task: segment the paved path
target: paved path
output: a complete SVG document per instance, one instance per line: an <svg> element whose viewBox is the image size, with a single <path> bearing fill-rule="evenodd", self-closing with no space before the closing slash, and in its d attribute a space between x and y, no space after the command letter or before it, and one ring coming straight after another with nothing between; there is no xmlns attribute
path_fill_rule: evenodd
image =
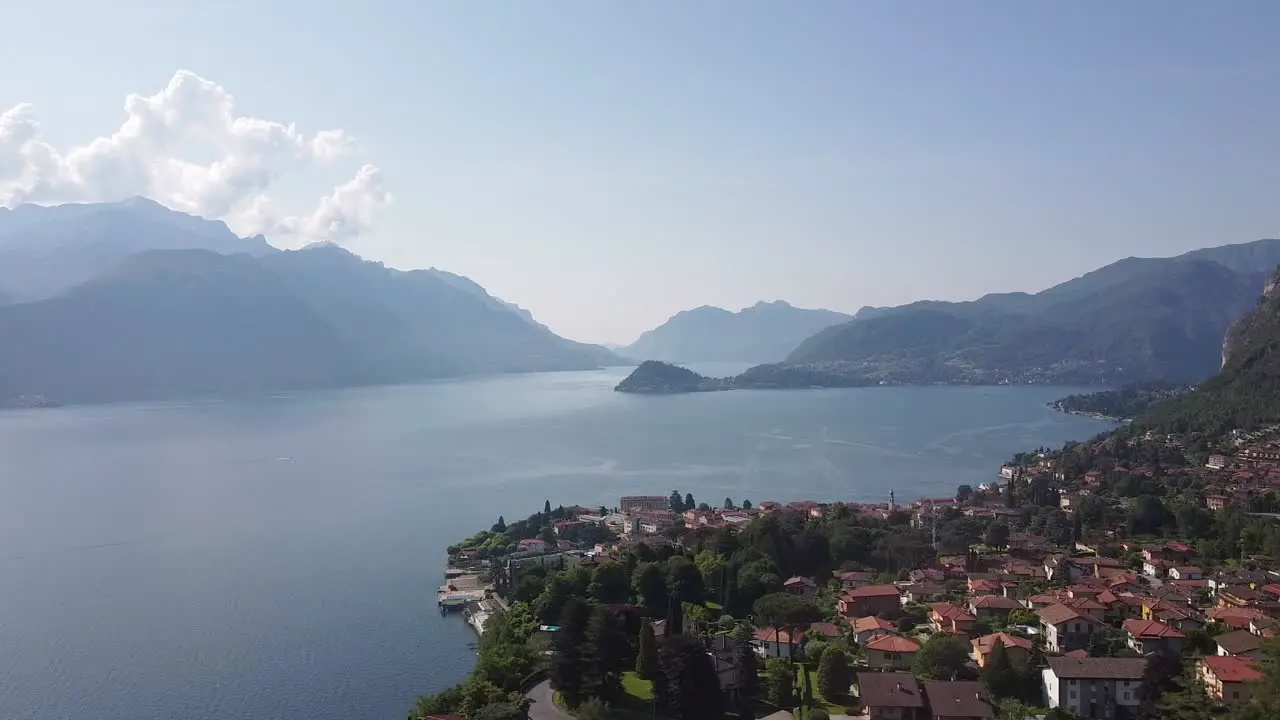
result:
<svg viewBox="0 0 1280 720"><path fill-rule="evenodd" d="M526 696L532 701L528 714L529 720L573 720L573 718L555 706L553 699L553 692L550 685L550 681L546 680L535 686Z"/></svg>

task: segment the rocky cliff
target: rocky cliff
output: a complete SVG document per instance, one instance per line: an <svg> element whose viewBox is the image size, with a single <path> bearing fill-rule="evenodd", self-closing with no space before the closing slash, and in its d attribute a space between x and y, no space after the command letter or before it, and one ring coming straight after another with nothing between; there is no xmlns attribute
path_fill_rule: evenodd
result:
<svg viewBox="0 0 1280 720"><path fill-rule="evenodd" d="M1222 349L1222 368L1226 368L1229 363L1239 358L1242 349L1249 345L1257 333L1260 322L1260 312L1255 312L1238 318L1231 323L1224 337ZM1274 301L1280 294L1280 267L1277 267L1265 282L1259 306L1260 311L1264 306L1274 304L1267 301Z"/></svg>

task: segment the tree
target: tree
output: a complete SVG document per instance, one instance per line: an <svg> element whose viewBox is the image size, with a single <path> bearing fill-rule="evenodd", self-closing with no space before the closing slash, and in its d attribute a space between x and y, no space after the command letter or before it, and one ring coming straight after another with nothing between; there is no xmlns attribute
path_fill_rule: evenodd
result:
<svg viewBox="0 0 1280 720"><path fill-rule="evenodd" d="M1139 718L1160 719L1158 704L1164 695L1178 690L1177 680L1183 671L1183 664L1180 655L1167 650L1161 650L1149 656L1145 670L1137 691L1139 702Z"/></svg>
<svg viewBox="0 0 1280 720"><path fill-rule="evenodd" d="M730 498L726 496L724 503L723 508L731 510L735 508L734 501Z"/></svg>
<svg viewBox="0 0 1280 720"><path fill-rule="evenodd" d="M912 666L912 672L920 678L928 680L951 680L954 676L963 672L968 658L968 650L962 642L952 637L941 635L933 635L923 646L917 654Z"/></svg>
<svg viewBox="0 0 1280 720"><path fill-rule="evenodd" d="M767 660L765 668L768 702L776 707L783 708L794 706L795 702L795 676L792 665L785 660L778 658Z"/></svg>
<svg viewBox="0 0 1280 720"><path fill-rule="evenodd" d="M557 572L548 579L541 594L534 600L533 605L534 612L540 624L555 625L559 620L566 602L574 595L571 580L563 573Z"/></svg>
<svg viewBox="0 0 1280 720"><path fill-rule="evenodd" d="M597 660L594 656L594 645L588 641L587 635L592 613L591 607L584 601L572 596L565 602L558 630L555 636L555 651L552 656L550 676L552 687L560 692L569 708L575 708L589 697L595 696L598 688Z"/></svg>
<svg viewBox="0 0 1280 720"><path fill-rule="evenodd" d="M473 720L524 720L527 716L527 710L519 704L509 703L498 703L485 706L472 715ZM584 717L578 713L577 718Z"/></svg>
<svg viewBox="0 0 1280 720"><path fill-rule="evenodd" d="M754 507L749 499L744 499L742 506L742 510L750 510Z"/></svg>
<svg viewBox="0 0 1280 720"><path fill-rule="evenodd" d="M851 681L850 660L848 655L842 648L831 646L825 649L820 660L818 670L818 682L819 690L823 698L829 702L839 702L847 696Z"/></svg>
<svg viewBox="0 0 1280 720"><path fill-rule="evenodd" d="M658 668L657 642L651 624L646 621L641 625L635 671L640 678L647 680L653 680Z"/></svg>
<svg viewBox="0 0 1280 720"><path fill-rule="evenodd" d="M759 661L754 649L748 641L738 642L736 655L739 665L739 674L741 681L739 693L748 706L760 694L759 667Z"/></svg>
<svg viewBox="0 0 1280 720"><path fill-rule="evenodd" d="M824 640L818 639L813 639L805 643L803 647L803 657L805 661L813 663L818 663L830 645Z"/></svg>
<svg viewBox="0 0 1280 720"><path fill-rule="evenodd" d="M549 516L551 513L551 507L548 499L544 501L544 506L543 513Z"/></svg>
<svg viewBox="0 0 1280 720"><path fill-rule="evenodd" d="M577 710L574 716L577 720L608 720L612 717L609 704L597 698L591 698L584 702ZM525 716L521 715L519 720L524 720Z"/></svg>
<svg viewBox="0 0 1280 720"><path fill-rule="evenodd" d="M683 510L693 510L696 506L696 504L693 496L691 493L687 493L684 498L683 505Z"/></svg>
<svg viewBox="0 0 1280 720"><path fill-rule="evenodd" d="M674 555L666 562L666 580L668 589L671 595L680 601L701 604L705 601L705 590L702 576L698 568L686 557L682 555Z"/></svg>
<svg viewBox="0 0 1280 720"><path fill-rule="evenodd" d="M506 530L506 524L503 516L500 515L497 521L494 526L492 526L491 530L496 533L504 533Z"/></svg>
<svg viewBox="0 0 1280 720"><path fill-rule="evenodd" d="M622 693L621 677L627 666L631 649L628 637L625 633L625 619L620 619L603 606L595 606L587 630L587 641L591 647L591 654L596 660L596 665L591 670L592 675L599 678L593 683L595 687L592 696L608 701L618 698Z"/></svg>
<svg viewBox="0 0 1280 720"><path fill-rule="evenodd" d="M526 603L533 603L543 591L546 585L546 577L526 573L521 575L517 583L512 596L515 601Z"/></svg>
<svg viewBox="0 0 1280 720"><path fill-rule="evenodd" d="M1022 679L1013 665L1008 652L1002 641L998 637L983 668L982 676L990 695L997 700L1020 696Z"/></svg>
<svg viewBox="0 0 1280 720"><path fill-rule="evenodd" d="M972 486L967 484L963 484L958 486L955 497L958 502L963 502L973 494L974 490Z"/></svg>
<svg viewBox="0 0 1280 720"><path fill-rule="evenodd" d="M694 563L700 574L705 591L709 597L723 600L724 580L726 569L725 557L709 549L704 549L695 556Z"/></svg>
<svg viewBox="0 0 1280 720"><path fill-rule="evenodd" d="M598 602L608 604L625 603L629 599L631 584L625 566L616 562L604 562L598 566L593 574L588 590L589 595Z"/></svg>
<svg viewBox="0 0 1280 720"><path fill-rule="evenodd" d="M683 634L684 628L684 613L683 608L684 604L677 596L673 595L668 599L665 632L667 636L678 635Z"/></svg>
<svg viewBox="0 0 1280 720"><path fill-rule="evenodd" d="M1008 525L1000 521L993 521L988 527L984 536L983 542L988 546L994 548L1002 548L1007 547L1009 542L1010 532Z"/></svg>
<svg viewBox="0 0 1280 720"><path fill-rule="evenodd" d="M683 512L685 508L681 495L678 490L673 490L669 498L669 504L672 512L679 514Z"/></svg>
<svg viewBox="0 0 1280 720"><path fill-rule="evenodd" d="M660 679L655 685L655 692L659 701L673 720L717 720L723 716L723 700L718 676L701 639L693 636L675 635L664 638L659 649Z"/></svg>
<svg viewBox="0 0 1280 720"><path fill-rule="evenodd" d="M665 575L661 566L654 562L642 562L637 566L632 579L632 588L635 594L650 616L657 616L665 612L668 596L668 589Z"/></svg>

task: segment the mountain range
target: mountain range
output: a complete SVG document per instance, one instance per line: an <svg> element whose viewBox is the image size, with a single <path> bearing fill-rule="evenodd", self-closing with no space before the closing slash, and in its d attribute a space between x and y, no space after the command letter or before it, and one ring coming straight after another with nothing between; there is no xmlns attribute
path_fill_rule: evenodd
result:
<svg viewBox="0 0 1280 720"><path fill-rule="evenodd" d="M783 301L758 303L735 313L718 307L704 306L680 312L661 325L641 335L634 343L619 350L624 356L669 362L730 361L765 363L781 361L802 341L822 329L850 320L851 316L830 310L797 308Z"/></svg>
<svg viewBox="0 0 1280 720"><path fill-rule="evenodd" d="M1222 365L1219 373L1177 398L1152 405L1138 423L1140 429L1153 429L1165 432L1200 432L1216 438L1234 429L1253 430L1280 422L1280 268L1267 281L1253 311L1232 323L1222 343Z"/></svg>
<svg viewBox="0 0 1280 720"><path fill-rule="evenodd" d="M75 403L267 394L289 390L400 382L470 374L585 369L621 362L610 350L558 337L523 310L493 297L465 277L437 270L400 271L366 261L335 245L318 245L295 251L276 251L261 237L239 238L223 224L173 212L148 200L48 207L24 206L0 214L0 286L13 302L0 306L0 404L30 404L32 397L59 403Z"/></svg>
<svg viewBox="0 0 1280 720"><path fill-rule="evenodd" d="M898 307L861 309L851 321L822 330L798 345L784 360L787 366L840 365L843 372L891 382L1011 382L1116 383L1145 380L1198 381L1214 373L1220 365L1222 337L1232 321L1252 308L1267 274L1280 262L1280 240L1261 241L1199 250L1172 258L1127 258L1036 294L1014 293L988 295L970 302L924 301Z"/></svg>

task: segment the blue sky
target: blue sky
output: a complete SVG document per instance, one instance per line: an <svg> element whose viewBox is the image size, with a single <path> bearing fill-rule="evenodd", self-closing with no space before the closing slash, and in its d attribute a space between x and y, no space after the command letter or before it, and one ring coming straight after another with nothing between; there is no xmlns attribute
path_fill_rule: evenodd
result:
<svg viewBox="0 0 1280 720"><path fill-rule="evenodd" d="M198 3L49 0L7 4L0 28L0 111L25 101L39 114L44 142L71 148L120 128L126 94L155 94L183 67L227 89L239 114L296 124L307 133L339 127L357 142L349 157L281 174L270 195L301 213L366 163L376 165L394 201L344 243L364 256L401 268L436 266L468 275L570 338L625 342L684 308L708 303L736 309L763 299L844 310L930 298L967 299L992 291L1037 290L1127 255L1158 255L1279 235L1280 125L1280 4L1265 2L801 2L240 2Z"/></svg>

